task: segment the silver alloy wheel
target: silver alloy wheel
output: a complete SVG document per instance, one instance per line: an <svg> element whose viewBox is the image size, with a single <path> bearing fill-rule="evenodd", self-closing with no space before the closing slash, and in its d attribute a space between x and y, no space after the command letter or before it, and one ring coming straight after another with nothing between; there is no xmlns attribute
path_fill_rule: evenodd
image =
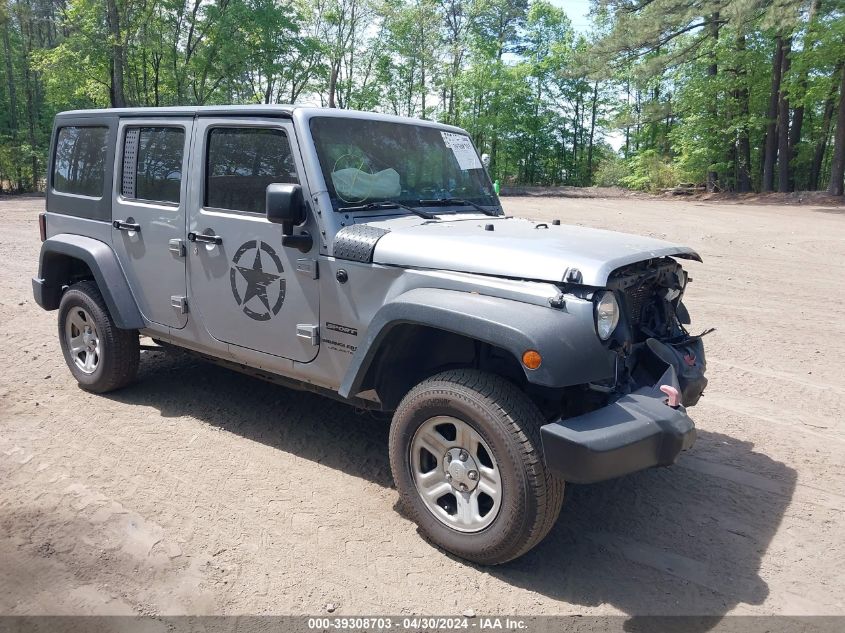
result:
<svg viewBox="0 0 845 633"><path fill-rule="evenodd" d="M449 527L461 532L478 532L488 527L495 519L501 506L502 495L500 471L491 451L478 432L466 422L450 416L437 416L426 421L418 428L411 442L410 461L413 479L419 496L435 517Z"/></svg>
<svg viewBox="0 0 845 633"><path fill-rule="evenodd" d="M65 331L66 341L71 358L78 369L87 374L92 374L97 369L101 355L101 343L94 320L88 312L82 307L73 307L67 315L65 323Z"/></svg>

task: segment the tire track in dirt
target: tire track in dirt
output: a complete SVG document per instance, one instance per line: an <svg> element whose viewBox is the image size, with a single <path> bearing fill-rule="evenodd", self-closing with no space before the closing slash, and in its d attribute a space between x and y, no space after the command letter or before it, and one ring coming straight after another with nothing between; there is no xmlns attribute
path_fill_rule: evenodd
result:
<svg viewBox="0 0 845 633"><path fill-rule="evenodd" d="M60 466L42 459L36 450L16 444L0 435L0 477L8 494L23 502L15 508L1 506L2 526L18 525L15 533L0 547L1 567L13 573L1 576L8 582L29 584L36 590L14 605L3 605L3 597L20 593L0 584L0 612L46 612L63 615L90 611L110 615L149 614L151 604L158 605L154 611L195 612L214 613L215 602L200 589L205 576L201 568L208 562L186 556L178 544L168 539L163 528L82 482L73 480ZM138 580L154 588L148 595L131 596L121 589L121 578L100 574L99 570L110 565L133 569ZM43 564L33 571L22 552L28 552Z"/></svg>
<svg viewBox="0 0 845 633"><path fill-rule="evenodd" d="M0 479L10 484L0 493L0 569L23 569L22 574L0 574L0 612L110 613L320 613L330 601L339 613L458 613L469 607L480 613L774 613L845 613L842 601L845 552L842 545L845 474L842 451L845 339L812 315L845 261L843 240L845 217L799 208L700 205L642 199L613 201L504 199L507 210L532 216L668 238L699 248L706 262L687 264L695 279L687 299L697 327L715 325L720 329L706 340L712 380L702 404L693 411L699 431L698 444L674 466L592 486L569 486L562 515L548 539L524 558L501 568L481 569L450 558L423 541L409 521L397 513L386 457L386 425L323 399L267 385L181 356L144 353L140 383L109 398L82 393L69 378L57 346L54 314L41 312L32 302L29 278L36 268L38 245L35 217L43 200L0 200L0 245L5 256L0 275L0 346L23 351L19 361L0 374ZM833 302L828 320L845 323L845 307ZM53 588L60 599L29 589L34 584Z"/></svg>

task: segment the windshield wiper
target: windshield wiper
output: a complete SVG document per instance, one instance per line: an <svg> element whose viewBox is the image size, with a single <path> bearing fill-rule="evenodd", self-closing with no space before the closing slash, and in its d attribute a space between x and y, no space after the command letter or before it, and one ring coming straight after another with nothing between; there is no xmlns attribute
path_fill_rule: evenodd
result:
<svg viewBox="0 0 845 633"><path fill-rule="evenodd" d="M397 201L389 200L384 201L368 203L362 205L345 207L339 207L337 211L344 212L350 212L397 208L409 211L422 218L427 219L436 219L436 215L418 208L413 207Z"/></svg>
<svg viewBox="0 0 845 633"><path fill-rule="evenodd" d="M469 200L458 198L437 198L439 199L424 200L420 200L419 204L423 206L449 205L468 206L472 207L484 214L493 217L500 215L498 211L484 208L480 205Z"/></svg>

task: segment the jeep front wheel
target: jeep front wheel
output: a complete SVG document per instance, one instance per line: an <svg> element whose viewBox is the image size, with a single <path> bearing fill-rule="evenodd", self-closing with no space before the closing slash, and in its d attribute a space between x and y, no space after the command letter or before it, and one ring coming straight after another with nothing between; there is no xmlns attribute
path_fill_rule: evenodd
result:
<svg viewBox="0 0 845 633"><path fill-rule="evenodd" d="M395 413L390 433L390 457L392 473L403 504L426 537L445 550L479 564L500 564L521 556L544 538L557 519L563 499L563 482L546 471L542 458L539 430L544 421L534 404L511 383L500 377L475 370L450 370L423 381L404 397Z"/></svg>
<svg viewBox="0 0 845 633"><path fill-rule="evenodd" d="M61 348L67 364L77 382L83 389L98 393L105 393L122 387L133 381L137 373L140 355L138 333L134 330L122 330L117 327L110 315L102 295L93 281L85 281L73 285L63 295L59 309L58 330Z"/></svg>

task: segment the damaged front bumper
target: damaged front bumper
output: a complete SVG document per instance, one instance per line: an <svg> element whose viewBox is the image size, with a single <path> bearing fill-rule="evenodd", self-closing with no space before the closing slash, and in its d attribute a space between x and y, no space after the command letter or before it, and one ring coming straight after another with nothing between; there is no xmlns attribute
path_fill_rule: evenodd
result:
<svg viewBox="0 0 845 633"><path fill-rule="evenodd" d="M670 364L654 386L640 388L599 409L583 415L555 421L540 428L546 466L565 481L576 483L594 483L656 466L667 466L673 464L681 451L690 448L696 440L695 426L683 405L669 406L666 395L659 387L669 386L681 392L676 370Z"/></svg>

